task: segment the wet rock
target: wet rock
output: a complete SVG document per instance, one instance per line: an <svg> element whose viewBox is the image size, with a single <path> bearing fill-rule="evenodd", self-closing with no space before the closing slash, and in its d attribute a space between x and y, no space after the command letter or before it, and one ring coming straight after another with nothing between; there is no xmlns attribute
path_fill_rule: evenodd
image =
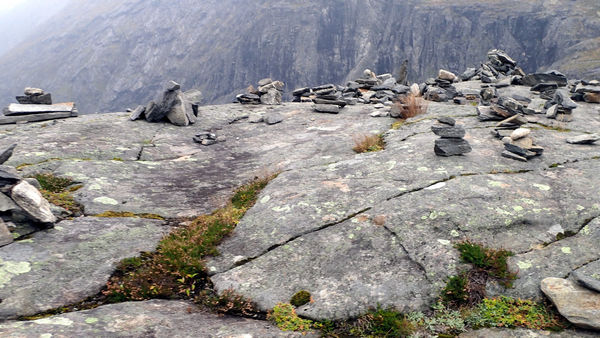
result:
<svg viewBox="0 0 600 338"><path fill-rule="evenodd" d="M600 330L600 293L595 292L580 286L571 281L565 279L549 277L541 281L541 291L554 303L561 315L565 317L570 322L579 327L589 329Z"/></svg>
<svg viewBox="0 0 600 338"><path fill-rule="evenodd" d="M22 181L11 189L11 197L16 204L24 210L33 221L44 224L51 224L57 221L56 217L52 213L48 202L35 187L25 181Z"/></svg>
<svg viewBox="0 0 600 338"><path fill-rule="evenodd" d="M466 140L453 138L454 139L447 138L443 138L435 140L435 145L434 150L436 155L445 157L452 156L462 155L471 152L472 148Z"/></svg>

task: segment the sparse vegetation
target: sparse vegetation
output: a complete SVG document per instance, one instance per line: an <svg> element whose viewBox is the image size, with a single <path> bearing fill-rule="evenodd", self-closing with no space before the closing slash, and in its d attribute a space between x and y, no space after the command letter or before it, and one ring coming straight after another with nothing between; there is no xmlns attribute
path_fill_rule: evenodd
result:
<svg viewBox="0 0 600 338"><path fill-rule="evenodd" d="M566 321L559 316L556 312L547 305L527 300L516 299L502 296L498 298L485 299L476 307L472 311L466 318L466 322L473 328L490 327L502 327L509 328L522 327L531 329L546 330L561 330L567 327Z"/></svg>
<svg viewBox="0 0 600 338"><path fill-rule="evenodd" d="M294 308L291 304L283 303L278 303L268 315L267 318L275 323L281 330L286 331L292 331L307 332L311 330L313 326L313 322L309 320L301 319L296 313Z"/></svg>
<svg viewBox="0 0 600 338"><path fill-rule="evenodd" d="M427 101L421 97L413 94L409 94L398 99L392 109L395 110L401 119L406 119L410 118L426 113L427 109Z"/></svg>
<svg viewBox="0 0 600 338"><path fill-rule="evenodd" d="M377 135L371 134L373 135L364 135L358 136L354 138L355 145L353 149L356 153L374 152L383 150L385 147L385 143L382 135Z"/></svg>
<svg viewBox="0 0 600 338"><path fill-rule="evenodd" d="M226 206L208 215L203 215L191 221L189 225L176 230L161 241L156 252L145 254L137 259L129 259L121 263L118 270L107 283L107 289L103 292L109 302L120 302L128 300L142 300L156 298L170 299L177 298L193 299L199 304L211 307L218 311L246 314L254 310L251 302L228 291L220 296L210 292L204 259L208 256L218 254L216 247L235 227L247 210L254 205L259 193L275 175L262 178L258 178L235 191L234 195Z"/></svg>
<svg viewBox="0 0 600 338"><path fill-rule="evenodd" d="M55 176L52 174L38 174L33 176L40 184L41 187L40 192L45 199L49 202L55 205L63 208L75 215L81 214L83 207L73 199L72 193L82 188L82 185L75 185L73 180L69 178L59 177Z"/></svg>
<svg viewBox="0 0 600 338"><path fill-rule="evenodd" d="M459 250L461 260L485 271L488 275L497 279L506 287L512 287L512 281L516 279L516 274L509 271L507 261L508 257L513 256L513 253L509 251L501 249L498 250L485 247L481 245L467 240L456 244L455 247Z"/></svg>

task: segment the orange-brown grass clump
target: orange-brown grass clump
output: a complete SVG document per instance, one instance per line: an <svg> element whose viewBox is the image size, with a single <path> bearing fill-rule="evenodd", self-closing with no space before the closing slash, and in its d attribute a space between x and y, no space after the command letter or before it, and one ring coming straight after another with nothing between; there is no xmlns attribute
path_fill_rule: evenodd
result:
<svg viewBox="0 0 600 338"><path fill-rule="evenodd" d="M393 108L397 114L393 114L398 116L402 119L406 119L410 118L426 113L427 109L427 101L421 97L413 94L408 94L408 95L401 97L395 104Z"/></svg>
<svg viewBox="0 0 600 338"><path fill-rule="evenodd" d="M193 220L189 225L179 228L161 240L156 252L145 254L138 258L132 258L122 261L116 272L107 284L107 289L103 292L109 302L120 302L130 300L143 300L155 298L170 299L174 298L195 299L197 303L207 305L212 304L219 310L230 312L239 311L243 313L248 311L248 302L230 293L226 294L222 300L214 296L208 297L209 293L202 292L210 285L207 275L205 264L205 257L218 254L217 246L236 226L248 209L254 205L260 192L276 175L272 175L264 178L258 178L235 191L234 195L226 206L208 215L203 215Z"/></svg>
<svg viewBox="0 0 600 338"><path fill-rule="evenodd" d="M372 134L370 135L364 135L358 136L354 138L355 145L353 149L356 153L360 153L380 151L385 148L385 145L382 134L378 135Z"/></svg>

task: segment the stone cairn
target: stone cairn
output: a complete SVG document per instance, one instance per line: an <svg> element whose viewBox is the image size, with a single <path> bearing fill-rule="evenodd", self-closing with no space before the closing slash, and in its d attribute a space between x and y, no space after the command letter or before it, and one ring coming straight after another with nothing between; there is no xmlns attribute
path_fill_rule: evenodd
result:
<svg viewBox="0 0 600 338"><path fill-rule="evenodd" d="M455 119L444 117L437 119L437 123L430 128L440 138L436 140L434 150L436 155L445 157L461 155L468 153L472 151L470 144L464 138L466 133L464 127L456 125Z"/></svg>
<svg viewBox="0 0 600 338"><path fill-rule="evenodd" d="M368 69L363 72L363 77L347 83L345 87L332 84L327 84L314 87L310 87L300 88L293 91L294 102L311 102L315 103L314 109L316 112L337 114L347 105L355 105L359 103L366 104L375 104L382 108L386 106L391 106L394 99L399 95L409 93L410 87L397 83L397 80L390 74L383 74L378 76L372 71Z"/></svg>
<svg viewBox="0 0 600 338"><path fill-rule="evenodd" d="M78 116L78 110L73 102L52 104L51 93L45 93L43 89L29 87L24 89L24 96L16 96L17 104L14 103L3 109L0 119L0 124L7 124L33 122L67 118Z"/></svg>
<svg viewBox="0 0 600 338"><path fill-rule="evenodd" d="M33 179L22 179L14 168L4 165L5 162L11 157L16 145L16 143L0 153L0 246L4 246L12 243L15 236L11 233L11 229L22 228L29 228L32 226L36 228L46 228L53 225L57 220L52 208L48 201L43 197L35 185L39 184ZM29 230L30 233L35 230Z"/></svg>
<svg viewBox="0 0 600 338"><path fill-rule="evenodd" d="M245 94L236 95L237 102L244 104L253 104L278 105L282 104L282 92L285 86L284 82L278 81L274 81L270 78L266 78L258 81L258 89L251 85L247 89Z"/></svg>
<svg viewBox="0 0 600 338"><path fill-rule="evenodd" d="M179 126L186 126L193 124L197 121L198 111L200 103L203 98L201 90L194 89L184 92L181 91L181 85L171 80L166 86L161 99L158 103L151 101L145 106L139 106L131 112L130 119L133 121L140 119L144 119L149 122L161 122L168 121L174 125Z"/></svg>
<svg viewBox="0 0 600 338"><path fill-rule="evenodd" d="M600 103L600 81L594 80L590 81L579 81L573 82L570 86L570 92L573 94L571 98L576 101L580 102L595 103Z"/></svg>

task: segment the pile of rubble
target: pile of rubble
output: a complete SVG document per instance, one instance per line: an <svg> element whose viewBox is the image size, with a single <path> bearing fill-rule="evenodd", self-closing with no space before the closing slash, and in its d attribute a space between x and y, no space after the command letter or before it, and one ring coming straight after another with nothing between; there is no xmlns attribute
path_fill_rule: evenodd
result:
<svg viewBox="0 0 600 338"><path fill-rule="evenodd" d="M45 228L53 225L57 220L49 203L41 194L34 184L38 184L34 179L22 179L14 168L3 165L12 155L16 145L12 145L7 149L0 153L0 246L4 246L13 242L14 237L10 230L21 226L30 227ZM30 183L31 180L35 181Z"/></svg>
<svg viewBox="0 0 600 338"><path fill-rule="evenodd" d="M73 102L52 104L51 93L45 93L43 89L27 87L24 91L24 95L16 97L18 104L14 103L4 108L0 117L0 124L7 124L33 122L76 117L78 116L78 110Z"/></svg>
<svg viewBox="0 0 600 338"><path fill-rule="evenodd" d="M521 68L517 66L517 62L511 58L508 54L501 50L497 49L493 49L488 52L487 57L489 59L478 68L468 68L460 77L462 81L479 80L484 83L493 83L501 87L511 85L511 84L518 85L522 84L521 79L526 75Z"/></svg>
<svg viewBox="0 0 600 338"><path fill-rule="evenodd" d="M363 77L347 83L346 86L342 86L331 84L327 84L314 87L306 87L293 90L294 102L315 102L314 111L328 113L338 113L345 105L354 105L358 103L369 104L382 104L390 106L397 96L408 93L410 89L408 86L398 83L396 79L390 74L376 75L373 71L366 69L363 73Z"/></svg>
<svg viewBox="0 0 600 338"><path fill-rule="evenodd" d="M258 81L258 89L251 85L247 89L245 94L236 95L237 102L244 104L254 104L277 105L282 104L282 92L285 85L282 81L274 81L270 78L266 78Z"/></svg>
<svg viewBox="0 0 600 338"><path fill-rule="evenodd" d="M196 122L198 114L198 108L203 97L201 91L194 89L183 93L179 84L171 80L167 85L164 91L160 102L151 101L145 106L139 106L131 113L130 118L133 121L140 119L144 119L149 122L159 122L168 121L177 126L187 126Z"/></svg>

